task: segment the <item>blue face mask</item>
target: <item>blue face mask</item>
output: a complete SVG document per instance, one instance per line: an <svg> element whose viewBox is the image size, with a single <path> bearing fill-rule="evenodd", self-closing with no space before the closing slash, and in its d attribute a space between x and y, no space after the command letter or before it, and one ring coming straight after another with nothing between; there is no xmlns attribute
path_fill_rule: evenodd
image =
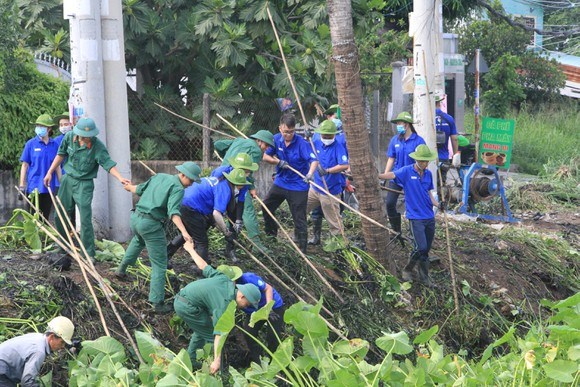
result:
<svg viewBox="0 0 580 387"><path fill-rule="evenodd" d="M43 126L36 126L35 129L35 133L40 137L44 137L46 136L48 132L48 128Z"/></svg>
<svg viewBox="0 0 580 387"><path fill-rule="evenodd" d="M405 133L406 131L405 126L403 125L398 125L396 126L397 132L400 136L401 135Z"/></svg>

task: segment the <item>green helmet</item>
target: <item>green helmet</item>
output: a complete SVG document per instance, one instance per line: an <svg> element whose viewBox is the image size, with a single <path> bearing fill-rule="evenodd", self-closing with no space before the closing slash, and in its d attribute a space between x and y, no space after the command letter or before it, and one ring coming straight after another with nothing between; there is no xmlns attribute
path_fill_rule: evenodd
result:
<svg viewBox="0 0 580 387"><path fill-rule="evenodd" d="M199 181L200 179L199 175L202 173L201 169L195 162L189 161L177 166L176 165L176 169L190 179L194 181Z"/></svg>
<svg viewBox="0 0 580 387"><path fill-rule="evenodd" d="M315 131L316 133L325 134L334 134L338 133L338 131L335 123L331 120L326 120L322 122L322 123Z"/></svg>
<svg viewBox="0 0 580 387"><path fill-rule="evenodd" d="M392 123L401 122L405 122L411 124L413 124L413 119L410 113L408 112L401 112L396 118L391 120Z"/></svg>
<svg viewBox="0 0 580 387"><path fill-rule="evenodd" d="M98 135L99 131L93 119L89 118L81 118L77 123L73 129L74 134L83 137L93 137Z"/></svg>
<svg viewBox="0 0 580 387"><path fill-rule="evenodd" d="M339 105L337 104L332 104L324 113L324 115L329 115L336 114L339 119L341 118L341 110Z"/></svg>
<svg viewBox="0 0 580 387"><path fill-rule="evenodd" d="M242 271L240 267L232 265L228 265L222 264L217 267L217 270L221 272L225 275L231 280L234 281L241 277L242 275Z"/></svg>
<svg viewBox="0 0 580 387"><path fill-rule="evenodd" d="M247 283L249 284L240 284L236 285L237 289L241 292L254 308L258 308L261 297L261 293L259 289L256 285Z"/></svg>
<svg viewBox="0 0 580 387"><path fill-rule="evenodd" d="M431 161L437 159L438 155L438 153L434 151L431 150L427 145L423 144L417 146L414 152L410 153L409 156L410 157L416 160L421 161Z"/></svg>
<svg viewBox="0 0 580 387"><path fill-rule="evenodd" d="M259 131L249 137L258 140L260 140L266 143L271 146L274 146L274 137L272 133L266 130L259 130Z"/></svg>
<svg viewBox="0 0 580 387"><path fill-rule="evenodd" d="M50 127L54 126L54 122L52 118L49 114L41 114L36 120L36 121L31 123L31 124L36 125L40 125L48 127Z"/></svg>
<svg viewBox="0 0 580 387"><path fill-rule="evenodd" d="M233 167L253 171L257 171L259 167L258 164L253 162L251 156L248 154L243 152L238 154L234 157L228 159L229 164Z"/></svg>
<svg viewBox="0 0 580 387"><path fill-rule="evenodd" d="M458 138L458 145L462 147L464 147L470 145L470 141L464 136L462 135L458 135L457 140Z"/></svg>
<svg viewBox="0 0 580 387"><path fill-rule="evenodd" d="M236 168L237 169L233 169L230 173L222 172L223 175L228 181L237 186L248 185L252 184L246 180L246 172L242 169Z"/></svg>

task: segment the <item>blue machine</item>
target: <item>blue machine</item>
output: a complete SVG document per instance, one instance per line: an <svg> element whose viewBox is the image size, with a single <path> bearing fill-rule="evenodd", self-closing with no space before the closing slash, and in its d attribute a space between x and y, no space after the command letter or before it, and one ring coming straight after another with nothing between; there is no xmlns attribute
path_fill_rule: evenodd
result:
<svg viewBox="0 0 580 387"><path fill-rule="evenodd" d="M460 168L459 173L461 179L462 185L461 204L459 212L470 216L479 217L487 220L509 222L518 222L519 220L513 217L507 199L503 185L496 167L488 165L484 166L478 163L474 163L470 165L464 165ZM478 214L476 207L476 203L489 200L497 196L500 197L503 208L504 215L494 215Z"/></svg>

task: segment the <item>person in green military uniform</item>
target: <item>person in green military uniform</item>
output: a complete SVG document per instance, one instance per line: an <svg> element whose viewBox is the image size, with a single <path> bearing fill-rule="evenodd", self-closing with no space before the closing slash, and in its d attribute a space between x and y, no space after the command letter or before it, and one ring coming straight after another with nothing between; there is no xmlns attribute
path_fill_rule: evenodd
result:
<svg viewBox="0 0 580 387"><path fill-rule="evenodd" d="M215 325L223 314L231 301L235 301L239 310L251 306L257 309L261 296L260 290L254 284L244 284L236 285L224 274L206 263L197 253L192 242L188 240L183 247L189 252L196 264L202 271L205 278L190 283L177 294L174 301L175 312L193 331L188 348L188 352L192 362L196 362L196 350L202 348L207 343L213 343L214 353L214 359L210 366L210 373L215 374L221 367L221 355L217 350L222 332L215 331Z"/></svg>
<svg viewBox="0 0 580 387"><path fill-rule="evenodd" d="M273 134L266 130L260 130L248 138L237 138L233 140L219 140L214 143L214 147L223 158L222 166L229 166L232 159L240 153L246 153L251 156L253 162L258 163L262 160L264 152L270 147L274 145ZM258 221L252 200L249 200L256 196L256 190L252 183L249 189L244 202L243 222L246 229L248 238L260 249L268 253L268 251L259 240L259 228ZM247 181L254 182L251 176Z"/></svg>
<svg viewBox="0 0 580 387"><path fill-rule="evenodd" d="M127 184L124 189L141 197L131 217L131 229L134 234L123 259L115 274L118 278L125 278L128 265L134 265L143 248L147 248L151 265L151 275L149 295L149 299L156 313L169 313L172 309L171 305L164 303L164 296L165 276L167 268L167 254L164 221L169 217L180 231L185 240L192 240L182 221L180 207L184 192L184 188L192 185L194 181L199 181L200 167L192 161L175 167L180 172L176 175L160 173L152 177L147 181L139 185Z"/></svg>
<svg viewBox="0 0 580 387"><path fill-rule="evenodd" d="M95 255L94 230L92 222L92 210L91 206L94 188L94 178L97 176L99 165L124 185L129 184L130 180L123 178L116 168L116 162L111 159L105 145L96 137L100 131L92 118L81 118L72 131L68 132L63 139L56 156L43 180L45 186L50 186L53 174L65 160L64 169L66 173L62 178L58 195L68 216L72 216L75 205L78 207L81 221L81 240L89 256L93 259ZM56 227L61 236L67 240L65 227L59 219L55 219Z"/></svg>

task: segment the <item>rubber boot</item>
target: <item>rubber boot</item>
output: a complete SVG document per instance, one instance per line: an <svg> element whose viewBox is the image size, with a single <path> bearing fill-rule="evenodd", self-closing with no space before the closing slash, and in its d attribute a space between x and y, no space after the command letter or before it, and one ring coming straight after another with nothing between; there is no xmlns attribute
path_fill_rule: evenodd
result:
<svg viewBox="0 0 580 387"><path fill-rule="evenodd" d="M402 222L400 213L399 215L393 217L389 217L389 222L393 230L399 234L396 237L399 241L402 247L406 246L405 245L405 240L401 233L402 232L402 228L401 224Z"/></svg>
<svg viewBox="0 0 580 387"><path fill-rule="evenodd" d="M419 263L419 278L422 284L427 287L432 288L436 287L435 286L435 285L431 280L429 276L429 260L427 259L422 259Z"/></svg>
<svg viewBox="0 0 580 387"><path fill-rule="evenodd" d="M313 219L313 233L312 238L308 240L308 244L311 245L319 245L320 243L321 237L322 219L323 218L319 217Z"/></svg>
<svg viewBox="0 0 580 387"><path fill-rule="evenodd" d="M298 233L297 236L297 244L300 250L305 254L307 253L307 249L308 243L307 233Z"/></svg>
<svg viewBox="0 0 580 387"><path fill-rule="evenodd" d="M413 281L413 270L418 260L415 254L412 254L406 266L403 268L402 273L402 279L405 281L410 282L408 281Z"/></svg>
<svg viewBox="0 0 580 387"><path fill-rule="evenodd" d="M225 256L231 260L234 263L238 261L238 259L236 256L235 252L235 248L234 244L230 242L226 242L225 251Z"/></svg>

